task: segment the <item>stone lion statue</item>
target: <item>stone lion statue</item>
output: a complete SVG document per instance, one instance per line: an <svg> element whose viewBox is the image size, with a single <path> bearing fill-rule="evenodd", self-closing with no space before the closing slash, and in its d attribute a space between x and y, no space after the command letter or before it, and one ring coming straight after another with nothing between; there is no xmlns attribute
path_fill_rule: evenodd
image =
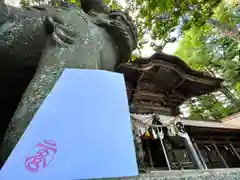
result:
<svg viewBox="0 0 240 180"><path fill-rule="evenodd" d="M8 6L2 1L0 3L0 73L0 82L1 86L0 93L0 100L2 104L1 129L0 143L2 142L0 150L0 161L2 165L5 161L43 101L53 87L55 83L65 68L90 69L101 69L109 71L114 71L116 66L121 62L127 62L131 56L132 51L136 47L137 39L137 31L133 22L127 13L120 11L111 11L103 2L103 0L81 0L81 8L75 7L71 8L58 6L40 5L27 8L19 8Z"/></svg>

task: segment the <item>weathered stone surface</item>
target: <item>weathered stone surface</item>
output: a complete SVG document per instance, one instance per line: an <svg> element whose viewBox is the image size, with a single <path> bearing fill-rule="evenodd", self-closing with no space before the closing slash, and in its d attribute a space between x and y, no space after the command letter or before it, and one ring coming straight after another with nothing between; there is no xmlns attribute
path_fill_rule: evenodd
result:
<svg viewBox="0 0 240 180"><path fill-rule="evenodd" d="M151 172L143 174L138 175L140 176L134 177L124 178L120 178L118 179L125 180L239 180L240 178L240 169L236 169L232 168L230 169L221 169L201 170L181 170L165 171L161 171Z"/></svg>
<svg viewBox="0 0 240 180"><path fill-rule="evenodd" d="M44 100L53 87L65 68L88 69L101 69L110 71L114 71L116 64L120 61L127 61L136 43L135 30L133 30L129 17L125 13L117 11L106 14L99 12L94 12L94 7L91 11L91 15L87 14L81 9L77 8L49 7L42 6L28 9L10 9L7 13L7 20L0 27L0 56L4 57L0 62L1 67L0 76L3 75L0 79L1 91L7 92L7 96L3 96L3 102L0 97L1 103L5 103L9 102L7 97L15 96L18 91L18 85L21 84L18 77L23 75L22 81L24 84L20 91L25 92L21 98L21 93L17 96L22 99L11 121L3 142L0 149L0 164L4 162L12 150L23 133L25 129ZM26 67L31 70L30 76L26 71ZM16 97L14 102L16 104Z"/></svg>

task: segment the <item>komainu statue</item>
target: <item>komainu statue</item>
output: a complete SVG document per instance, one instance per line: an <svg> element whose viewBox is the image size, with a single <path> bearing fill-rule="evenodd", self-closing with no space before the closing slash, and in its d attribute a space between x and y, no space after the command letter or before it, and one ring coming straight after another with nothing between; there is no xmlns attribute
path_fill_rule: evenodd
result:
<svg viewBox="0 0 240 180"><path fill-rule="evenodd" d="M120 63L128 61L131 56L132 51L136 46L137 37L136 28L133 22L126 12L118 11L111 11L103 2L103 0L81 0L81 8L76 7L72 8L57 6L40 5L27 8L17 8L8 6L0 1L0 83L1 121L1 135L0 142L2 142L0 150L0 161L1 165L5 161L43 101L53 87L55 83L65 68L90 69L101 69L110 71L114 71L116 66Z"/></svg>

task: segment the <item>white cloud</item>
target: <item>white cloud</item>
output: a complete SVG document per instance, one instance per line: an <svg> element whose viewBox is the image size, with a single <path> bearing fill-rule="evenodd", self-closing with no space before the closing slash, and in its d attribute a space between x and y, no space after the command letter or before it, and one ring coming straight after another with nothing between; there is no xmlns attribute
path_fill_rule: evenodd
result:
<svg viewBox="0 0 240 180"><path fill-rule="evenodd" d="M173 54L176 50L178 46L178 41L177 41L173 43L168 43L163 50L163 52L169 54Z"/></svg>
<svg viewBox="0 0 240 180"><path fill-rule="evenodd" d="M127 4L125 0L116 0L124 9L127 5Z"/></svg>
<svg viewBox="0 0 240 180"><path fill-rule="evenodd" d="M6 0L5 3L9 5L15 6L16 7L20 7L20 0Z"/></svg>

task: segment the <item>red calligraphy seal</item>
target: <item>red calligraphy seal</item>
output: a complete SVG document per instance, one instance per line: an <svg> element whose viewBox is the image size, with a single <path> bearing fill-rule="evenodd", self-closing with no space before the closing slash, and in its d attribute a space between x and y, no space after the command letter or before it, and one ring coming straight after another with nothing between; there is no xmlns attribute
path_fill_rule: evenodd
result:
<svg viewBox="0 0 240 180"><path fill-rule="evenodd" d="M25 168L30 172L37 172L47 167L53 160L56 154L57 150L56 142L52 140L45 140L41 142L40 142L33 147L27 155L25 159Z"/></svg>

